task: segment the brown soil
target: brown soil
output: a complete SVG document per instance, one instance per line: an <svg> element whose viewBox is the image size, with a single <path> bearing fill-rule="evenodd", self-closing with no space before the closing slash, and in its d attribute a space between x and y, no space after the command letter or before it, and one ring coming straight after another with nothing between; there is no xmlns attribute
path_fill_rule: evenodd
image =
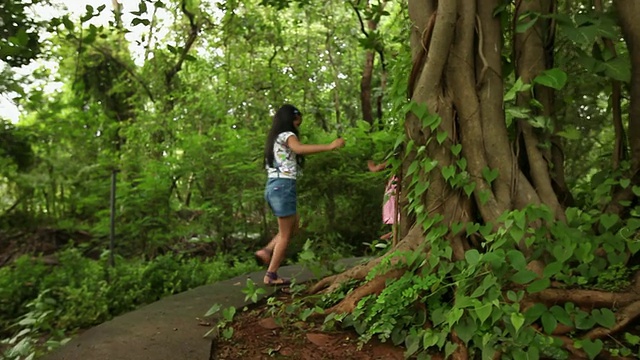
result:
<svg viewBox="0 0 640 360"><path fill-rule="evenodd" d="M304 322L294 315L283 314L282 317L274 317L269 314L269 307L264 300L252 309L237 313L231 326L234 330L232 338L228 340L221 339L212 346L212 360L278 359L313 360L371 360L382 359L387 360L404 359L404 349L389 343L384 343L374 340L360 347L358 343L358 335L352 330L342 330L322 331L322 325L323 319L315 319L307 318ZM287 294L277 294L276 298L286 304L292 303L291 296Z"/></svg>

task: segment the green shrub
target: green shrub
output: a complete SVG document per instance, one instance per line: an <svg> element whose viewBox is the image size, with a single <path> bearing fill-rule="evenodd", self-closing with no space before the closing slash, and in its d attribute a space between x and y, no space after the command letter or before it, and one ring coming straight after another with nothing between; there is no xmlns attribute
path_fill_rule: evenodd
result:
<svg viewBox="0 0 640 360"><path fill-rule="evenodd" d="M171 254L159 256L149 261L140 259L126 260L120 257L116 258L116 267L109 267L106 259L94 260L83 257L79 250L72 248L58 253L59 265L50 267L37 260L24 255L11 266L0 269L0 325L3 330L0 345L10 346L4 356L11 359L40 351L38 338L44 336L50 338L43 346L53 347L68 334L77 329L96 325L113 317L169 295L185 291L192 288L257 270L257 265L252 261L233 259L229 256L219 256L204 260Z"/></svg>

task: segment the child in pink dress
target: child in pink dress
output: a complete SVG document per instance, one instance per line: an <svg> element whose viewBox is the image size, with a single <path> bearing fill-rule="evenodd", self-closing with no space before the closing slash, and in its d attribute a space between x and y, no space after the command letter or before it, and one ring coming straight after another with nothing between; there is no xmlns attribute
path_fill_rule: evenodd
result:
<svg viewBox="0 0 640 360"><path fill-rule="evenodd" d="M393 244L396 244L395 231L395 226L399 221L399 213L397 205L398 200L397 197L397 189L398 177L394 175L388 181L385 189L384 202L382 210L382 219L384 224L392 224L392 231L382 236L381 239L387 239L393 236ZM376 165L372 160L367 161L368 167L371 172L377 172L386 168L387 164L386 162L381 163Z"/></svg>

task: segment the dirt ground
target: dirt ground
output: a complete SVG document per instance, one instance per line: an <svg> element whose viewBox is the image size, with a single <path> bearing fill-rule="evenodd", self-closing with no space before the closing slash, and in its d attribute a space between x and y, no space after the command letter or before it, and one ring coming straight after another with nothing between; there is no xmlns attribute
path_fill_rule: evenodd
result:
<svg viewBox="0 0 640 360"><path fill-rule="evenodd" d="M234 330L232 338L228 340L220 340L212 346L212 354L211 359L218 360L260 360L265 359L338 360L402 360L404 349L389 343L383 343L373 340L359 349L358 336L354 331L339 330L327 332L321 330L322 320L313 321L308 318L306 322L280 321L270 315L268 311L269 306L264 301L248 311L239 311L230 325ZM287 294L278 294L276 298L286 304L291 303L291 297Z"/></svg>

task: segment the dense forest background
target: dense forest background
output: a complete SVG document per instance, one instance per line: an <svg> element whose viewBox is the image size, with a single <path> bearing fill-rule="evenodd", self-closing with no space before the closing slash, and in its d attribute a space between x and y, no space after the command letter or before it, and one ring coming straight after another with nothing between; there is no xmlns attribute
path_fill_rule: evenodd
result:
<svg viewBox="0 0 640 360"><path fill-rule="evenodd" d="M369 173L366 160L383 161L407 144L405 119L410 112L425 120L426 109L415 108L408 91L412 84L411 1L276 0L214 1L199 0L131 1L86 6L79 16L64 11L55 0L8 0L0 4L2 27L0 35L0 94L16 103L21 113L17 122L0 113L0 327L6 357L17 359L45 351L74 330L93 325L147 302L178 291L255 269L249 254L272 237L278 226L263 199L262 149L274 110L284 103L293 103L303 111L302 141L323 143L342 135L348 145L339 151L309 157L299 182L302 231L290 249L292 261L376 254L388 247L378 236L390 230L381 224L382 191L389 172ZM608 268L606 275L570 273L596 288L609 292L627 286L639 263L632 258L638 247L624 245L638 239L640 185L632 175L624 132L629 120L631 59L611 2L568 0L555 2L556 17L531 12L509 23L516 10L512 1L497 1L493 16L502 21L505 34L502 55L503 110L510 140L519 136L514 124L525 121L539 133L552 134L539 148L561 150L563 172L556 192L571 221L623 239L624 260L612 255L597 268ZM532 87L516 74L511 37L539 26L541 19L554 21L553 65L536 83L556 90L553 116L541 115L516 99ZM616 214L600 217L617 188L630 189L632 196ZM413 159L395 159L394 170L410 170ZM638 345L640 338L630 338L628 346ZM42 346L42 333L50 340ZM485 177L497 177L489 169Z"/></svg>
<svg viewBox="0 0 640 360"><path fill-rule="evenodd" d="M10 0L0 5L2 19L0 92L17 105L21 113L17 122L0 113L0 293L0 328L11 357L30 355L39 334L55 332L47 346L55 346L69 331L94 324L146 302L205 283L256 269L249 254L272 238L278 227L262 197L266 178L262 163L263 146L274 110L284 103L293 103L304 112L303 142L326 142L340 134L349 143L343 151L308 158L300 184L299 204L304 229L289 249L294 262L305 244L324 256L339 257L371 253L380 234L390 231L380 224L385 175L368 172L367 159L383 160L401 133L401 116L390 111L394 105L384 97L389 69L408 67L406 45L398 38L408 24L401 5L369 5L337 1L292 4L255 1L116 1L79 8L75 3L65 4L75 11L65 11L61 2Z"/></svg>
<svg viewBox="0 0 640 360"><path fill-rule="evenodd" d="M322 142L338 133L350 140L346 152L310 159L301 200L306 220L308 230L326 239L340 237L345 245L359 245L362 238L375 237L381 189L366 171L366 161L387 144L376 145L370 133L371 123L389 129L398 119L380 114L363 121L360 98L368 39L360 33L359 15L365 23L374 14L340 3L326 3L316 7L273 7L250 3L142 2L137 9L121 10L134 15L130 23L124 24L120 9L111 16L111 25L93 26L90 21L100 12L110 12L110 8L88 6L82 18L59 17L46 24L53 32L34 49L48 65L31 73L32 88L9 77L11 67L5 66L7 89L26 88L30 91L13 93L23 110L19 124L6 123L3 172L2 223L12 230L48 226L57 230L88 231L92 240L105 240L109 234L111 176L117 171L117 250L122 254L154 254L176 244L176 239L199 239L226 252L249 237L264 239L272 235L274 220L266 211L262 197L264 178L261 152L274 108L287 101L305 109L304 140ZM369 70L368 107L381 112L389 106L381 101L380 62ZM399 33L403 15L398 8L387 26L390 34ZM373 31L369 43L382 41ZM387 141L392 135L380 134L375 137ZM129 37L134 29L139 37Z"/></svg>

